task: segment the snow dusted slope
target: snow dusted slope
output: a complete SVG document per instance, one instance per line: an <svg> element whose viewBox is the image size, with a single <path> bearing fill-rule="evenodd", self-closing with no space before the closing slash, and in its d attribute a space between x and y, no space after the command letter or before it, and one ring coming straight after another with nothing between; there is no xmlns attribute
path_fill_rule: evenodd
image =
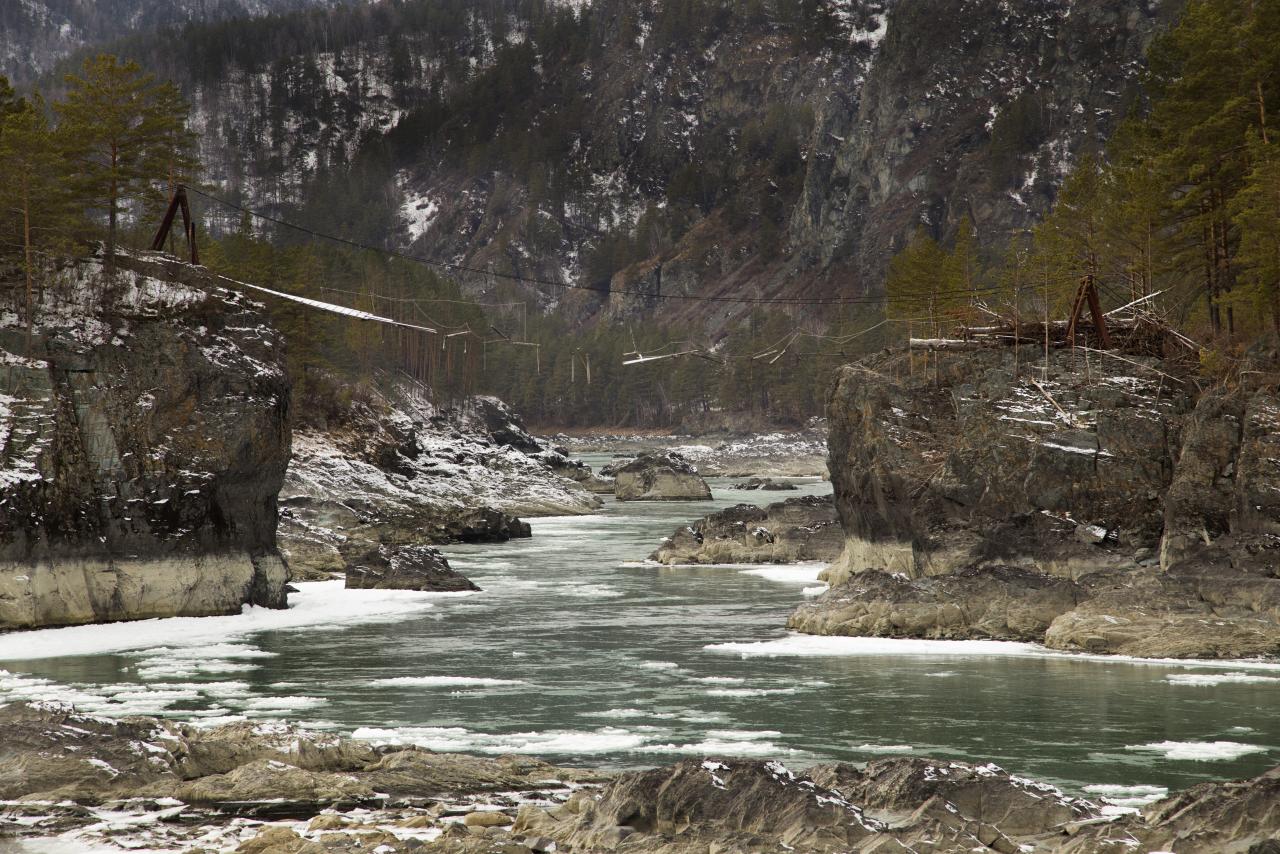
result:
<svg viewBox="0 0 1280 854"><path fill-rule="evenodd" d="M471 401L460 410L441 412L423 398L412 395L410 386L391 383L388 396L371 404L354 403L350 423L327 430L302 429L294 435L293 456L281 495L283 509L281 544L295 578L345 570L374 544L394 548L458 541L503 540L528 534L528 526L513 517L588 513L600 505L598 499L548 466L559 456L542 448L497 400L484 398ZM495 405L509 416L496 426L482 414L491 414Z"/></svg>
<svg viewBox="0 0 1280 854"><path fill-rule="evenodd" d="M25 83L52 70L57 61L76 50L122 36L195 21L241 17L254 17L329 3L333 0L5 0L0 6L0 30L6 37L0 41L0 73Z"/></svg>
<svg viewBox="0 0 1280 854"><path fill-rule="evenodd" d="M0 495L0 630L161 616L235 613L247 602L276 607L284 605L285 570L275 549L276 497L289 453L288 386L280 340L255 304L239 294L212 286L201 270L150 256L121 256L115 286L103 286L101 259L91 258L61 269L43 291L29 343L24 320L7 311L0 320Z"/></svg>

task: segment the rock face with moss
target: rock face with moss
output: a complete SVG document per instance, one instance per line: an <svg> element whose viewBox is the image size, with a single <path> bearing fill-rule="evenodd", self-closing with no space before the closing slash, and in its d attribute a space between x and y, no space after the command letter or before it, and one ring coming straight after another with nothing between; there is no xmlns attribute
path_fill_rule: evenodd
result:
<svg viewBox="0 0 1280 854"><path fill-rule="evenodd" d="M253 301L218 286L201 270L151 256L120 257L114 284L103 285L101 259L85 259L59 270L38 301L29 341L25 323L10 311L0 319L0 575L0 630L160 617L236 613L245 604L284 607L286 571L276 549L276 498L290 455L289 381L283 368L282 342Z"/></svg>
<svg viewBox="0 0 1280 854"><path fill-rule="evenodd" d="M841 370L830 401L830 469L845 540L842 556L826 573L833 589L793 613L791 627L813 633L951 638L982 637L1043 641L1056 648L1157 656L1226 657L1280 653L1280 398L1274 390L1280 366L1275 340L1265 340L1252 350L1234 382L1200 392L1204 381L1167 362L1055 352L1046 377L1032 348L937 353L925 367L896 352Z"/></svg>

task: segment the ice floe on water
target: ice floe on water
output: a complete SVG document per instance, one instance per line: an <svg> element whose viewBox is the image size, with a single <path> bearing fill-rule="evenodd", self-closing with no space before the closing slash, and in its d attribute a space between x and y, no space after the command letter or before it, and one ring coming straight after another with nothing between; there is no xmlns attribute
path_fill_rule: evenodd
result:
<svg viewBox="0 0 1280 854"><path fill-rule="evenodd" d="M1270 748L1264 746L1230 741L1195 742L1164 741L1138 745L1126 745L1125 750L1160 754L1169 760L1200 761L1225 761L1234 760L1249 754L1269 752Z"/></svg>
<svg viewBox="0 0 1280 854"><path fill-rule="evenodd" d="M765 641L707 644L702 648L710 652L736 654L745 659L756 657L916 656L1009 657L1035 657L1066 661L1081 661L1191 668L1229 668L1244 670L1280 671L1280 661L1240 659L1216 661L1212 660L1164 659L1062 652L1031 643L989 640L931 640L921 639L812 635L792 633L784 637Z"/></svg>
<svg viewBox="0 0 1280 854"><path fill-rule="evenodd" d="M692 677L692 681L713 684L718 684L734 685L746 683L746 679L741 677L711 676L705 677Z"/></svg>
<svg viewBox="0 0 1280 854"><path fill-rule="evenodd" d="M1234 672L1225 673L1206 673L1174 674L1166 677L1164 681L1177 685L1204 687L1210 687L1226 683L1248 684L1252 683L1280 685L1280 677L1268 676L1256 673Z"/></svg>
<svg viewBox="0 0 1280 854"><path fill-rule="evenodd" d="M900 754L913 752L915 748L911 745L897 744L888 744L884 745L870 744L861 744L852 749L862 752L881 754Z"/></svg>
<svg viewBox="0 0 1280 854"><path fill-rule="evenodd" d="M155 648L204 647L220 644L258 632L348 624L375 623L402 619L432 608L440 599L472 595L468 592L458 593L345 589L343 580L295 583L298 592L291 595L288 609L278 610L245 605L241 614L227 616L181 617L36 630L0 636L0 660L27 660L123 652Z"/></svg>
<svg viewBox="0 0 1280 854"><path fill-rule="evenodd" d="M592 731L576 731L558 730L492 734L472 731L459 727L419 727L385 728L364 727L355 730L351 737L380 745L414 745L442 752L463 752L493 755L513 754L585 755L632 751L644 745L649 738L645 734L622 728L606 727Z"/></svg>
<svg viewBox="0 0 1280 854"><path fill-rule="evenodd" d="M238 702L241 707L251 712L272 713L285 713L315 708L323 705L328 702L325 698L309 696L264 696L242 700Z"/></svg>
<svg viewBox="0 0 1280 854"><path fill-rule="evenodd" d="M709 696L732 698L759 697L777 695L787 695L799 693L801 689L797 687L789 687L785 688L718 688L708 689L705 693Z"/></svg>
<svg viewBox="0 0 1280 854"><path fill-rule="evenodd" d="M828 565L824 563L801 563L794 564L760 567L741 571L745 575L754 576L778 582L812 584L819 580L818 576Z"/></svg>
<svg viewBox="0 0 1280 854"><path fill-rule="evenodd" d="M680 669L680 665L676 662L662 661L644 661L637 664L640 669L667 671Z"/></svg>
<svg viewBox="0 0 1280 854"><path fill-rule="evenodd" d="M1100 798L1104 803L1125 808L1137 808L1154 802L1167 796L1169 792L1167 787L1152 785L1131 785L1091 784L1083 787L1082 791L1088 795Z"/></svg>
<svg viewBox="0 0 1280 854"><path fill-rule="evenodd" d="M638 751L643 753L705 756L709 755L722 756L728 755L740 757L771 757L800 754L804 751L779 745L772 741L758 741L750 739L720 739L712 737L701 741L683 744L671 743L647 745Z"/></svg>
<svg viewBox="0 0 1280 854"><path fill-rule="evenodd" d="M379 686L449 687L491 687L524 685L529 684L522 680L479 677L453 676L406 676L377 679L368 684Z"/></svg>
<svg viewBox="0 0 1280 854"><path fill-rule="evenodd" d="M815 597L821 595L829 590L829 585L825 584L816 586L803 588L801 592L804 597Z"/></svg>

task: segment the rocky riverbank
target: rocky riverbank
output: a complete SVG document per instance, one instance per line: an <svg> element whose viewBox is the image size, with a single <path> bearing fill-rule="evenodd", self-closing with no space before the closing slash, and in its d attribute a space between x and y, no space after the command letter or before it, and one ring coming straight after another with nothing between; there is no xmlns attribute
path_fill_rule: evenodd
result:
<svg viewBox="0 0 1280 854"><path fill-rule="evenodd" d="M490 542L529 536L529 526L517 517L591 513L601 501L567 475L581 468L528 433L515 415L495 398L472 398L458 408L440 409L406 384L386 384L378 399L354 402L346 421L323 430L300 429L295 436L294 453L281 493L280 545L294 578L324 578L340 572L361 584L382 583L391 578L419 578L419 589L444 590L466 589L467 585L433 546L453 542Z"/></svg>
<svg viewBox="0 0 1280 854"><path fill-rule="evenodd" d="M598 433L572 436L561 434L554 437L555 442L576 453L607 453L631 455L655 451L675 451L696 466L702 475L708 477L826 477L827 470L826 424L819 420L802 430L744 434L696 436L661 434L620 434Z"/></svg>
<svg viewBox="0 0 1280 854"><path fill-rule="evenodd" d="M1034 366L1035 348L938 352L922 367L903 352L888 353L841 370L829 404L831 470L836 504L845 533L843 553L826 574L832 589L792 614L791 627L810 633L939 638L1001 638L1039 641L1058 649L1151 656L1224 658L1280 654L1280 349L1273 338L1252 349L1231 382L1201 391L1202 380L1177 364L1139 357L1055 351L1047 373Z"/></svg>
<svg viewBox="0 0 1280 854"><path fill-rule="evenodd" d="M247 603L280 608L285 604L286 569L276 549L277 495L290 455L289 382L283 367L283 343L256 303L217 285L205 271L148 254L119 255L113 282L104 281L101 256L62 265L39 294L31 330L11 311L0 317L0 553L0 630L181 615L196 616L236 613Z"/></svg>
<svg viewBox="0 0 1280 854"><path fill-rule="evenodd" d="M1247 782L1203 784L1139 810L1067 796L1053 786L1017 777L997 767L915 757L873 760L864 767L836 762L798 772L775 762L697 757L652 770L612 774L551 766L534 759L510 756L491 759L372 744L273 724L238 723L206 728L142 717L114 721L78 714L66 706L12 703L0 708L0 843L7 851L98 850L234 851L252 854L447 852L451 854L626 851L671 854L797 850L812 852L1079 852L1151 850L1259 853L1280 831L1280 768Z"/></svg>

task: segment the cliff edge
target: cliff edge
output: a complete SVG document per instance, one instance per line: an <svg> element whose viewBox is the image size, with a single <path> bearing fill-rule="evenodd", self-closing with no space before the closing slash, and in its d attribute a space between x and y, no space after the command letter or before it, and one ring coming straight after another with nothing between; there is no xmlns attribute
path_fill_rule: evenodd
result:
<svg viewBox="0 0 1280 854"><path fill-rule="evenodd" d="M290 456L289 391L282 340L256 304L236 292L218 287L207 272L153 254L120 255L113 285L104 286L101 256L61 266L38 297L29 341L25 320L10 309L0 314L0 630L175 616L203 616L238 612L245 603L284 608L287 571L276 550L277 496Z"/></svg>

